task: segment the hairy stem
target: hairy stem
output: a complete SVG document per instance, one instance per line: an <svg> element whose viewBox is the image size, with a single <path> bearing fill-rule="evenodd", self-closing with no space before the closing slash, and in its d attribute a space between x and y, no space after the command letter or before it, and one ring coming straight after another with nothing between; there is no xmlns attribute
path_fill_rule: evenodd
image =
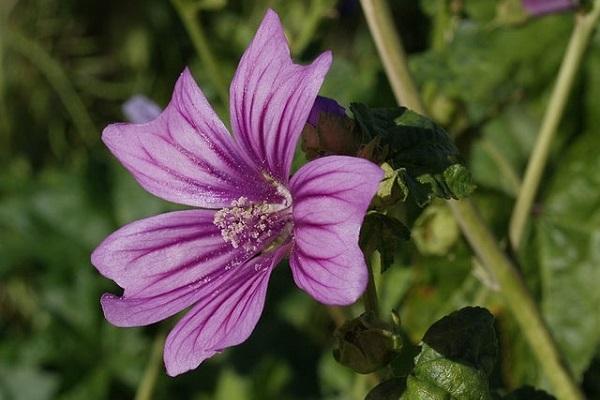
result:
<svg viewBox="0 0 600 400"><path fill-rule="evenodd" d="M500 248L497 241L471 202L466 200L448 202L465 236L474 250L485 266L491 270L497 279L504 299L514 315L555 392L560 399L577 400L584 398L561 359L560 355L535 303L516 268ZM399 101L418 112L424 113L425 111L418 92L409 73L407 59L384 0L361 0L368 24L376 43L394 92Z"/></svg>
<svg viewBox="0 0 600 400"><path fill-rule="evenodd" d="M517 250L520 246L533 203L538 190L545 166L548 159L552 141L556 133L560 121L562 117L578 71L584 55L600 16L600 0L596 0L592 10L587 14L577 16L574 29L571 36L566 53L563 59L558 76L542 121L533 150L528 163L521 188L518 194L510 221L509 236L512 247Z"/></svg>
<svg viewBox="0 0 600 400"><path fill-rule="evenodd" d="M162 363L162 351L165 340L165 335L163 332L159 332L155 338L145 372L135 394L135 400L151 400Z"/></svg>
<svg viewBox="0 0 600 400"><path fill-rule="evenodd" d="M197 54L210 77L210 81L215 88L218 96L225 107L228 105L228 95L227 86L221 72L221 70L211 50L203 30L199 22L197 9L192 2L187 2L184 0L170 0L173 6L177 12L185 27L189 35Z"/></svg>
<svg viewBox="0 0 600 400"><path fill-rule="evenodd" d="M409 70L406 55L399 35L395 27L390 10L387 4L384 0L361 0L361 4L372 35L394 94L398 103L408 107L417 112L424 114L425 109ZM393 44L393 49L389 49L391 44Z"/></svg>

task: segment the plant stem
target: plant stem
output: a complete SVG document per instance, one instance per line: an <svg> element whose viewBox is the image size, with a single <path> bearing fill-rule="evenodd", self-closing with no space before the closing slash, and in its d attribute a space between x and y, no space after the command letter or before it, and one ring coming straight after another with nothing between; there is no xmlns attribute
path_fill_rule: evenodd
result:
<svg viewBox="0 0 600 400"><path fill-rule="evenodd" d="M584 398L569 372L562 362L556 346L529 292L515 267L507 257L471 202L466 200L449 202L463 233L482 262L491 270L498 281L505 301L514 315L547 377L560 399L577 400ZM418 112L424 113L425 111L416 88L409 73L407 59L384 0L361 0L369 26L374 38L396 96L408 106Z"/></svg>
<svg viewBox="0 0 600 400"><path fill-rule="evenodd" d="M228 95L227 86L221 73L221 70L209 46L203 30L197 18L197 9L192 2L187 2L184 0L170 0L179 15L189 35L193 45L200 60L205 67L208 75L209 75L219 97L225 107L228 105Z"/></svg>
<svg viewBox="0 0 600 400"><path fill-rule="evenodd" d="M419 113L424 114L425 110L420 96L417 90L409 70L406 55L400 37L395 28L391 12L385 0L361 0L361 4L372 35L383 63L385 71L397 101L401 105L407 106ZM393 44L393 49L389 49L391 44Z"/></svg>
<svg viewBox="0 0 600 400"><path fill-rule="evenodd" d="M373 269L373 265L379 263L379 256L376 251L372 251L365 254L369 259L367 263L368 274L368 278L367 288L363 297L365 311L372 313L374 317L379 317L379 309L377 292Z"/></svg>
<svg viewBox="0 0 600 400"><path fill-rule="evenodd" d="M135 394L135 400L151 400L161 365L162 356L162 351L165 340L165 336L163 332L159 332L155 337L146 369Z"/></svg>
<svg viewBox="0 0 600 400"><path fill-rule="evenodd" d="M578 400L584 398L564 363L554 341L539 312L537 306L524 283L518 271L498 245L496 239L485 225L481 217L471 202L465 201L448 201L463 232L482 263L492 270L501 290L504 301L508 305L521 329L521 331L526 338L559 399Z"/></svg>
<svg viewBox="0 0 600 400"><path fill-rule="evenodd" d="M536 141L525 172L523 183L519 192L517 198L510 221L509 236L513 249L517 250L520 246L533 202L537 193L550 150L552 141L556 133L560 121L562 117L578 71L584 55L600 16L600 0L596 0L590 13L583 15L577 15L574 28L554 87L538 133Z"/></svg>

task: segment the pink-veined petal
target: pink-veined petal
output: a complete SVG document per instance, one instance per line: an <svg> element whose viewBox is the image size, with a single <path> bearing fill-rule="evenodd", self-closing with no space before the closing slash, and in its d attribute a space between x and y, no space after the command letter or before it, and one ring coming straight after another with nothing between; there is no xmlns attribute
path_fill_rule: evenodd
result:
<svg viewBox="0 0 600 400"><path fill-rule="evenodd" d="M237 267L218 284L214 285L211 294L202 298L178 323L167 337L164 350L164 359L168 374L174 376L195 368L206 359L228 347L236 345L246 340L254 329L263 309L268 281L272 270L288 250L286 246L251 260L242 266Z"/></svg>
<svg viewBox="0 0 600 400"><path fill-rule="evenodd" d="M244 196L253 201L259 201L274 194L274 187L267 183L255 166L249 165L239 153L236 145L224 126L210 106L188 69L185 69L176 83L172 100L159 117L145 124L133 124L123 123L110 125L103 131L102 139L114 154L144 188L154 195L177 203L206 208L222 208L230 205L232 201Z"/></svg>
<svg viewBox="0 0 600 400"><path fill-rule="evenodd" d="M354 303L365 289L368 279L368 275L363 254L358 245L359 233L365 213L383 175L383 171L376 165L366 160L352 157L338 156L331 156L318 159L307 164L298 171L291 180L291 191L293 199L294 242L290 257L290 263L296 284L320 302L335 305L344 305Z"/></svg>
<svg viewBox="0 0 600 400"><path fill-rule="evenodd" d="M323 53L311 64L307 66L294 64L290 56L290 50L278 16L274 11L268 10L254 38L242 57L230 88L230 107L232 126L236 140L241 148L258 168L268 171L274 178L283 183L287 183L295 148L300 135L324 78L331 64L332 58L330 51Z"/></svg>
<svg viewBox="0 0 600 400"><path fill-rule="evenodd" d="M225 242L219 230L213 223L214 212L207 210L188 210L168 213L145 219L127 225L112 234L101 243L92 255L92 263L103 275L113 280L125 290L122 298L106 293L102 298L102 305L107 320L118 326L133 326L146 325L166 318L184 309L211 292L214 281L245 261L251 256Z"/></svg>

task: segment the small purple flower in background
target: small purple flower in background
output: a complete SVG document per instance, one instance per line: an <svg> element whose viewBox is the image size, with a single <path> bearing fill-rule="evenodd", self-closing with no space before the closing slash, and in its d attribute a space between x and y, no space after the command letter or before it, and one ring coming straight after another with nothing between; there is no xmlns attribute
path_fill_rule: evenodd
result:
<svg viewBox="0 0 600 400"><path fill-rule="evenodd" d="M364 257L358 246L358 236L365 213L383 175L379 167L366 160L343 156L324 157L306 164L290 180L289 173L296 144L332 59L330 52L323 53L308 67L294 64L277 14L270 9L241 60L230 88L230 113L233 135L229 134L186 68L176 84L171 102L157 118L146 124L112 124L104 130L102 139L113 153L147 191L166 200L199 208L163 214L131 223L110 235L92 254L92 262L97 269L124 289L122 297L104 294L101 302L106 319L118 327L149 325L192 307L170 333L165 343L164 358L168 374L174 376L197 367L201 362L226 348L245 341L256 325L263 308L269 275L280 260L288 255L295 283L321 303L337 305L354 303L364 290L368 279Z"/></svg>
<svg viewBox="0 0 600 400"><path fill-rule="evenodd" d="M122 110L127 120L133 123L140 124L152 121L159 116L161 112L161 108L155 103L153 101L142 95L134 95L123 104Z"/></svg>
<svg viewBox="0 0 600 400"><path fill-rule="evenodd" d="M325 113L334 114L340 116L345 116L345 108L340 105L333 99L322 96L317 96L317 97L308 116L307 123L315 127L318 125L319 118L321 113Z"/></svg>
<svg viewBox="0 0 600 400"><path fill-rule="evenodd" d="M572 9L578 5L579 1L577 0L522 0L523 5L530 15L539 16L547 14L560 12Z"/></svg>

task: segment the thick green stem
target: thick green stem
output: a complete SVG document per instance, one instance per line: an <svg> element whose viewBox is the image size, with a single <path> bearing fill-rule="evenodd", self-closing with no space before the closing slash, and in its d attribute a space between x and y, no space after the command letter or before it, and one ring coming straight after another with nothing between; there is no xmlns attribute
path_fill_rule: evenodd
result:
<svg viewBox="0 0 600 400"><path fill-rule="evenodd" d="M525 336L559 399L576 400L584 398L564 363L553 339L542 318L534 301L517 270L505 254L499 247L495 238L485 225L481 217L471 202L463 201L449 201L450 205L459 224L464 234L483 264L491 270L499 285L504 300L511 310L521 329L521 333Z"/></svg>
<svg viewBox="0 0 600 400"><path fill-rule="evenodd" d="M524 234L527 222L543 173L549 154L552 142L563 114L584 54L590 42L591 37L600 16L600 0L596 0L592 11L587 14L577 16L574 29L544 116L537 138L536 142L529 160L524 177L510 221L509 236L511 244L514 250L519 248Z"/></svg>
<svg viewBox="0 0 600 400"><path fill-rule="evenodd" d="M135 394L135 400L151 400L162 363L162 351L165 340L165 334L160 331L155 338L146 369Z"/></svg>
<svg viewBox="0 0 600 400"><path fill-rule="evenodd" d="M219 66L208 44L206 37L198 19L197 9L192 2L187 2L184 0L170 0L179 15L189 35L197 54L211 79L211 83L215 88L218 95L224 106L228 106L228 95L227 86L224 80Z"/></svg>
<svg viewBox="0 0 600 400"><path fill-rule="evenodd" d="M449 202L455 216L465 236L480 259L498 280L504 300L514 315L555 392L560 399L571 400L581 400L583 396L566 367L561 361L561 357L537 307L516 268L507 257L471 202L466 200ZM407 59L384 0L361 0L369 26L374 38L396 97L407 106L421 113L425 113L419 94L409 72Z"/></svg>
<svg viewBox="0 0 600 400"><path fill-rule="evenodd" d="M397 101L401 105L407 106L417 112L424 114L425 108L412 78L406 61L407 59L399 34L395 28L391 13L387 4L384 0L361 0L361 4L371 32L381 58L387 76ZM394 47L393 50L389 48L392 43Z"/></svg>

